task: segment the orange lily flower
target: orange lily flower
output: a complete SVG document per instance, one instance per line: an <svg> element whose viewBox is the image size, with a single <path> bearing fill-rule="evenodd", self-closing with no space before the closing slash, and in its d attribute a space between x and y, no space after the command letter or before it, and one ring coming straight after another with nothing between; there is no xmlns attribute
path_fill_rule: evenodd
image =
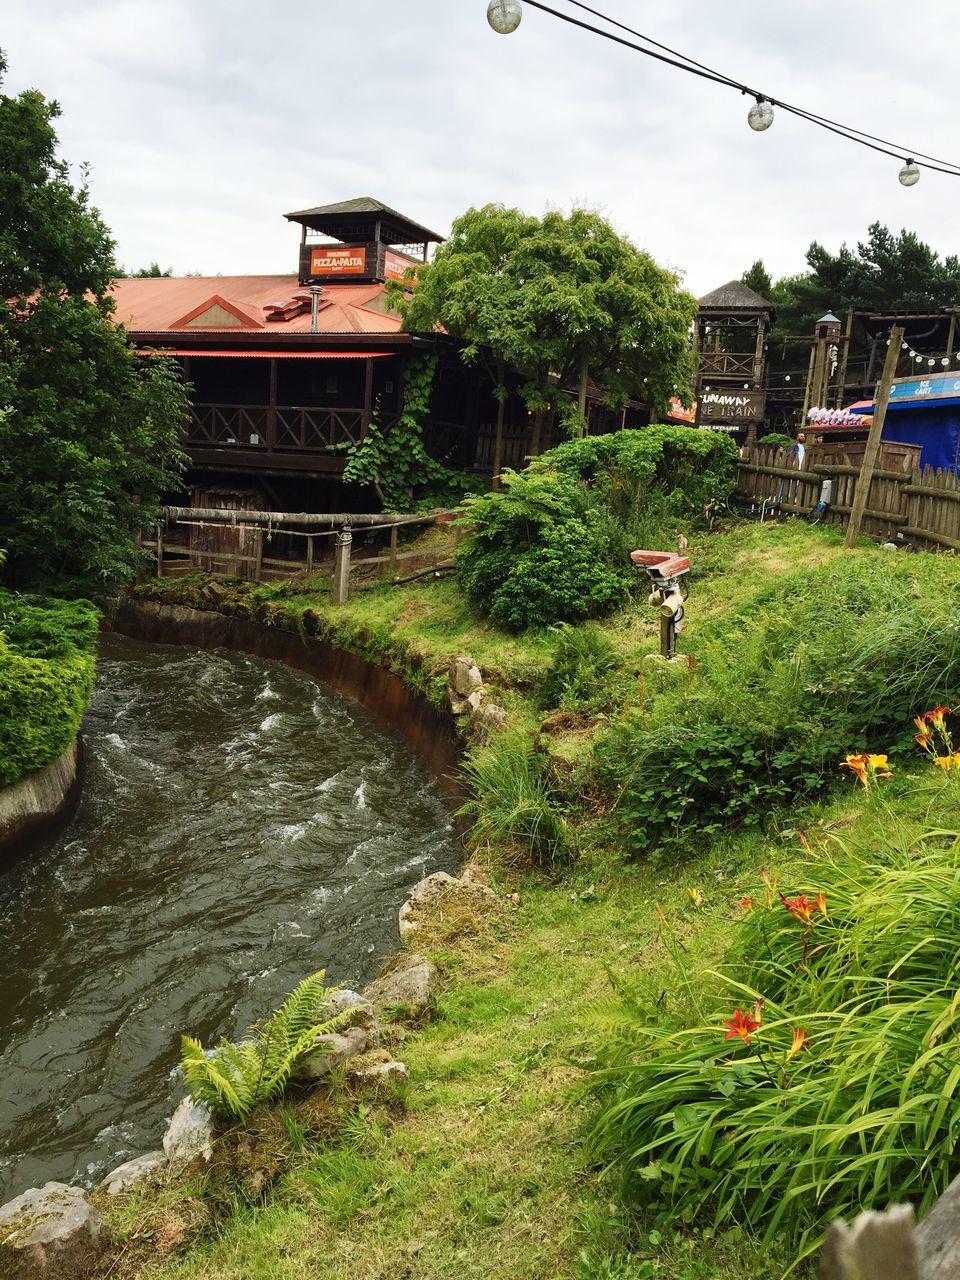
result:
<svg viewBox="0 0 960 1280"><path fill-rule="evenodd" d="M724 1036L725 1041L739 1036L748 1047L750 1043L750 1035L757 1030L760 1025L759 1021L737 1008L734 1012L732 1019L723 1021L723 1025L729 1029Z"/></svg>
<svg viewBox="0 0 960 1280"><path fill-rule="evenodd" d="M869 756L866 752L856 754L848 754L840 766L851 770L865 788L869 788L869 775L868 770Z"/></svg>
<svg viewBox="0 0 960 1280"><path fill-rule="evenodd" d="M802 1048L808 1039L807 1034L802 1026L799 1026L794 1029L790 1048L787 1055L788 1060L792 1059Z"/></svg>
<svg viewBox="0 0 960 1280"><path fill-rule="evenodd" d="M794 898L787 898L781 894L781 899L786 910L808 928L811 925L814 911L819 905L819 901L810 899L806 894L799 894Z"/></svg>
<svg viewBox="0 0 960 1280"><path fill-rule="evenodd" d="M930 711L924 712L924 719L929 721L936 729L942 732L945 727L945 716L951 712L951 708L938 705Z"/></svg>
<svg viewBox="0 0 960 1280"><path fill-rule="evenodd" d="M751 896L748 895L740 898L738 905L744 908L748 912L753 909L756 904L755 899Z"/></svg>
<svg viewBox="0 0 960 1280"><path fill-rule="evenodd" d="M829 918L826 904L827 902L827 896L825 892L821 891L816 894L814 901L816 907L825 918Z"/></svg>

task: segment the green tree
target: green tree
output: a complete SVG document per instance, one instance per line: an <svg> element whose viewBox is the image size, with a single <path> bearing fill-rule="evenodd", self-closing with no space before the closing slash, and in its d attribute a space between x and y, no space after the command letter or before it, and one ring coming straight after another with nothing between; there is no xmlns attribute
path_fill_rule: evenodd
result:
<svg viewBox="0 0 960 1280"><path fill-rule="evenodd" d="M5 578L13 584L108 584L130 573L137 563L135 533L154 524L164 493L178 484L184 458L177 446L186 407L185 390L167 360L141 358L128 349L123 329L113 323L108 287L116 272L111 235L89 200L86 171L77 187L70 182L66 165L58 156L54 122L60 108L34 90L13 97L0 93L0 545L6 548ZM0 54L0 80L7 65Z"/></svg>
<svg viewBox="0 0 960 1280"><path fill-rule="evenodd" d="M118 271L118 276L130 278L154 278L169 277L173 275L173 268L161 269L158 262L153 259L147 267L142 267L137 270L132 272Z"/></svg>
<svg viewBox="0 0 960 1280"><path fill-rule="evenodd" d="M688 334L697 303L679 287L679 279L618 233L597 213L577 208L568 216L552 211L540 219L494 204L479 209L471 208L454 222L451 235L430 263L418 269L416 290L399 304L407 330L428 331L438 326L462 342L465 360L488 359L501 407L506 393L506 371L519 372L523 399L535 416L533 451L537 452L552 415L560 411L574 435L584 432L587 385L604 387L606 404L617 409L633 397L646 399L655 414L666 409L673 394L687 400L694 365ZM576 408L562 391L577 389ZM498 443L502 435L502 406L498 416Z"/></svg>
<svg viewBox="0 0 960 1280"><path fill-rule="evenodd" d="M769 301L772 287L772 280L761 258L757 259L741 277L741 282Z"/></svg>

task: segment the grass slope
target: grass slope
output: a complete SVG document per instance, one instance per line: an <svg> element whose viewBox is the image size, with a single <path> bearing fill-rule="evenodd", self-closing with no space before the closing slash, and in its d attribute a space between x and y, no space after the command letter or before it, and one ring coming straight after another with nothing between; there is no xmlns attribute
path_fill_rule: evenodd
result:
<svg viewBox="0 0 960 1280"><path fill-rule="evenodd" d="M728 1229L635 1216L622 1207L614 1176L591 1165L584 1133L593 1108L579 1090L583 1066L607 1033L613 1004L611 976L628 975L655 999L666 1026L691 1021L691 1005L729 941L739 897L756 891L760 865L789 879L811 855L795 839L801 825L812 848L840 831L849 850L870 849L894 816L903 836L952 821L954 793L920 774L899 777L881 805L867 804L852 785L771 821L764 830L735 830L708 845L694 841L670 867L628 863L610 849L600 814L587 802L573 817L580 850L575 865L555 874L516 867L515 851L487 843L472 854L508 903L503 915L438 931L426 948L444 978L433 1019L416 1031L395 1033L412 1080L404 1096L370 1101L292 1098L286 1110L254 1122L248 1142L250 1165L270 1167L271 1190L217 1172L106 1206L109 1224L123 1243L109 1275L185 1280L302 1280L318 1277L519 1280L622 1280L775 1277L792 1262L783 1250L762 1244L731 1224ZM490 692L521 730L534 731L545 717L532 692L558 641L554 632L508 637L475 618L452 580L424 580L399 588L373 586L335 610L306 583L255 589L237 585L218 606L282 626L309 625L339 643L392 666L439 700L450 655L467 651L482 668ZM844 554L837 531L788 523L783 527L740 524L720 534L691 537L692 575L684 649L695 654L706 630L751 592L799 570L819 569ZM628 699L657 643L655 614L643 605L623 611L602 625L616 652ZM581 770L600 719L560 718L544 736L554 759L589 800L589 779ZM153 598L204 603L202 581L178 580L144 587ZM682 947L686 981L678 980L674 948L661 933L660 911ZM865 547L853 554L881 559L887 553ZM952 562L942 557L933 572L952 572Z"/></svg>

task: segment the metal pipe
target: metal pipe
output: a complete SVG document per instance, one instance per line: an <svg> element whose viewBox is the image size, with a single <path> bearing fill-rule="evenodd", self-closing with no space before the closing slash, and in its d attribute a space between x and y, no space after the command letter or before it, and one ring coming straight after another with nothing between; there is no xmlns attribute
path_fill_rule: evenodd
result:
<svg viewBox="0 0 960 1280"><path fill-rule="evenodd" d="M310 332L314 334L318 332L318 324L319 302L322 291L322 287L315 284L310 286L311 300L311 317Z"/></svg>
<svg viewBox="0 0 960 1280"><path fill-rule="evenodd" d="M261 511L249 509L168 506L163 510L167 520L200 521L227 525L256 524L268 525L278 529L291 526L312 528L373 527L401 524L431 524L436 522L436 515L400 515L392 513L363 514L347 513L299 513Z"/></svg>

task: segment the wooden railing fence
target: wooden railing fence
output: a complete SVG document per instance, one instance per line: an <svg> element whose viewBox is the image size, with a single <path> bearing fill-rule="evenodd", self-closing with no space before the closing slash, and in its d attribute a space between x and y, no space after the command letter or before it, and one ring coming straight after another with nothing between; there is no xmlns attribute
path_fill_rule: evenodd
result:
<svg viewBox="0 0 960 1280"><path fill-rule="evenodd" d="M154 555L157 576L170 576L197 571L234 576L259 582L295 576L333 572L335 603L344 603L349 595L350 573L357 569L371 569L393 578L401 563L419 568L439 554L422 550L400 551L398 534L401 527L437 524L440 515L282 513L239 508L200 508L168 507L153 540L142 540L140 545ZM352 556L353 533L389 533L389 546L372 556ZM287 554L282 556L266 554L275 538ZM322 539L332 539L332 563L328 544ZM298 545L303 548L301 555L292 549Z"/></svg>
<svg viewBox="0 0 960 1280"><path fill-rule="evenodd" d="M862 532L877 537L906 540L920 546L960 549L960 480L955 472L913 467L905 459L885 460L881 454L881 464L873 473ZM812 515L817 505L825 479L833 480L833 496L821 515L824 523L847 524L861 467L844 462L820 463L814 450L809 452L802 463L774 445L740 449L737 465L736 498L765 511L799 515Z"/></svg>

